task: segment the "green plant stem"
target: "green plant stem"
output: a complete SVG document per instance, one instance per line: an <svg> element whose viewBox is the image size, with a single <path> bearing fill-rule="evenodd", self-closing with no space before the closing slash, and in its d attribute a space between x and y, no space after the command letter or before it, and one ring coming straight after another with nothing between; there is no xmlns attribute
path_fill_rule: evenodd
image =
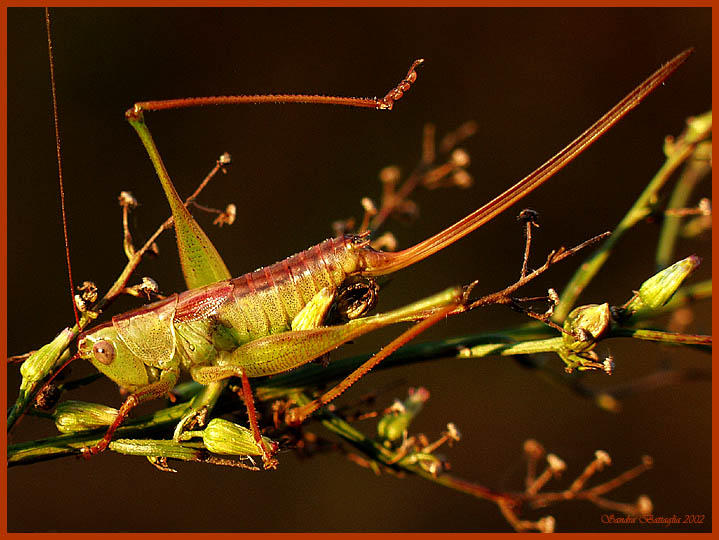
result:
<svg viewBox="0 0 719 540"><path fill-rule="evenodd" d="M697 184L711 172L711 165L710 156L697 156L696 154L701 152L701 147L697 147L692 158L687 162L667 204L667 209L681 209L686 207ZM655 269L659 271L669 266L673 261L675 246L677 242L683 220L681 216L666 215L663 222L655 257Z"/></svg>
<svg viewBox="0 0 719 540"><path fill-rule="evenodd" d="M709 350L711 349L712 341L712 336L674 333L670 332L655 330L625 328L620 328L611 330L609 337L629 337L637 339L660 342L665 344L686 345L692 345Z"/></svg>
<svg viewBox="0 0 719 540"><path fill-rule="evenodd" d="M171 440L125 439L116 439L109 444L109 450L126 455L142 456L149 457L161 456L170 459L177 459L187 461L198 461L202 459L202 455L207 453L200 443L185 443L181 444Z"/></svg>
<svg viewBox="0 0 719 540"><path fill-rule="evenodd" d="M457 356L466 348L481 344L493 344L503 345L508 342L525 341L529 339L540 339L557 334L554 330L546 326L532 324L504 332L484 333L439 341L407 345L384 360L376 369L387 369L403 365ZM261 401L284 398L295 392L327 384L342 378L366 361L370 355L361 355L348 358L333 360L327 367L314 363L308 364L290 372L283 373L262 381L254 387L257 397Z"/></svg>

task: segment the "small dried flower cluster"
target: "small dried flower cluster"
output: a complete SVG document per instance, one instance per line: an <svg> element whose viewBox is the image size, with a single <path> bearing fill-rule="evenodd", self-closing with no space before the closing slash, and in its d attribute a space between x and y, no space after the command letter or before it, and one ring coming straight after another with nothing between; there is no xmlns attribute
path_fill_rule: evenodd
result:
<svg viewBox="0 0 719 540"><path fill-rule="evenodd" d="M409 197L416 188L434 189L451 187L468 188L473 184L473 180L467 169L471 161L468 153L457 145L475 133L477 125L473 122L467 122L454 131L446 135L439 144L439 153L436 148L434 126L430 124L426 125L423 133L422 156L418 165L403 181L400 169L394 165L385 167L378 172L382 187L381 201L379 205L370 197L363 197L361 201L364 213L358 225L354 218L336 221L332 225L334 235L355 234L378 229L390 215L404 222L411 222L419 216L419 207ZM389 251L396 249L397 241L391 233L385 233L371 243L372 247ZM442 157L441 162L437 158L438 152Z"/></svg>
<svg viewBox="0 0 719 540"><path fill-rule="evenodd" d="M524 492L520 496L520 502L534 509L544 507L554 503L569 500L588 500L601 508L620 512L630 516L646 515L652 512L652 503L647 495L640 495L635 503L621 503L604 498L603 495L617 488L652 467L652 458L644 456L641 464L608 481L590 488L586 487L587 482L597 473L611 465L611 458L608 453L602 450L596 450L593 459L564 491L544 492L542 490L550 480L560 477L567 469L566 463L555 454L547 453L542 445L534 439L528 439L524 444L524 451L527 467ZM500 508L504 516L517 531L525 531L554 532L556 523L552 516L545 516L536 521L522 520L517 513L517 509L505 502L499 502ZM538 466L544 458L546 465L542 472L537 474Z"/></svg>

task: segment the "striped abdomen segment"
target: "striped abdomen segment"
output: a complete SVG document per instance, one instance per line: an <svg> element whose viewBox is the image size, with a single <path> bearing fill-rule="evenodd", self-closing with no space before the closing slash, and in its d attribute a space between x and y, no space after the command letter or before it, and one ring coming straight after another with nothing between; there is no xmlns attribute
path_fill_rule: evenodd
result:
<svg viewBox="0 0 719 540"><path fill-rule="evenodd" d="M231 280L232 287L232 300L223 307L223 314L232 321L235 328L244 326L252 339L279 332L288 330L293 319L315 294L325 287L335 289L340 286L347 276L358 269L358 261L357 250L365 247L368 242L365 237L347 236L340 238L330 239L279 262Z"/></svg>

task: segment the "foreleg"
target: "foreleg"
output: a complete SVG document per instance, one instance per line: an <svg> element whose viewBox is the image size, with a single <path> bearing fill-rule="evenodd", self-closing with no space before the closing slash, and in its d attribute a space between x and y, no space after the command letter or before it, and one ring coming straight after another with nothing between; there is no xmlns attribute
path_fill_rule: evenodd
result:
<svg viewBox="0 0 719 540"><path fill-rule="evenodd" d="M177 383L178 377L178 371L163 371L159 380L140 389L128 396L120 408L117 415L101 440L92 447L86 447L82 449L83 455L88 458L105 450L112 439L114 433L127 417L132 409L141 403L167 395L174 387Z"/></svg>

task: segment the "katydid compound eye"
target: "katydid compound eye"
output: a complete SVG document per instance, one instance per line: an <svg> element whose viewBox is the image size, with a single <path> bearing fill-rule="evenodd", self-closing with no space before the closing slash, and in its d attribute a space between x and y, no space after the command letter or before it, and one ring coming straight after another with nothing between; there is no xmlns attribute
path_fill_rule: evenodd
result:
<svg viewBox="0 0 719 540"><path fill-rule="evenodd" d="M115 351L114 347L111 342L103 340L98 342L93 345L93 354L95 359L101 363L106 365L110 365L115 358Z"/></svg>

